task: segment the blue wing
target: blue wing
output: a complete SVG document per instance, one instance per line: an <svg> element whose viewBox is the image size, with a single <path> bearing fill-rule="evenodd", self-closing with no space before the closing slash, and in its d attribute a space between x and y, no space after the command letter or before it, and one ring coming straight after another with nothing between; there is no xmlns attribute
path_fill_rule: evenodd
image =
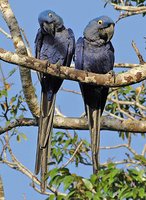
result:
<svg viewBox="0 0 146 200"><path fill-rule="evenodd" d="M83 55L84 51L83 53L84 47L84 41L82 37L80 37L77 41L76 45L75 54L75 69L83 70Z"/></svg>
<svg viewBox="0 0 146 200"><path fill-rule="evenodd" d="M35 40L35 57L39 59L40 57L40 53L42 45L43 39L43 35L40 28L39 30L38 28L38 30Z"/></svg>
<svg viewBox="0 0 146 200"><path fill-rule="evenodd" d="M69 28L68 30L69 38L69 42L67 52L66 64L65 62L66 66L70 66L74 52L75 52L75 37L73 32L72 29Z"/></svg>

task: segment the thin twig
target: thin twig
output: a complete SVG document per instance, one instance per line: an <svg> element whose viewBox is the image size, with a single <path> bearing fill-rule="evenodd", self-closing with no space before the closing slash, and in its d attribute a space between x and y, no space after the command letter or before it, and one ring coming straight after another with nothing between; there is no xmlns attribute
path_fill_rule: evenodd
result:
<svg viewBox="0 0 146 200"><path fill-rule="evenodd" d="M20 28L21 32L23 36L27 46L27 50L28 56L32 56L32 53L30 45L26 35L24 29Z"/></svg>
<svg viewBox="0 0 146 200"><path fill-rule="evenodd" d="M137 47L135 42L133 40L132 42L132 46L134 49L139 60L140 64L144 64L145 62L141 54L140 53L139 49Z"/></svg>
<svg viewBox="0 0 146 200"><path fill-rule="evenodd" d="M144 156L145 156L146 150L146 144L145 144L141 155Z"/></svg>
<svg viewBox="0 0 146 200"><path fill-rule="evenodd" d="M121 145L109 146L105 146L99 148L102 150L108 150L120 148L126 147L127 149L127 144L119 144Z"/></svg>
<svg viewBox="0 0 146 200"><path fill-rule="evenodd" d="M9 34L1 28L0 27L0 32L4 34L8 39L11 39L12 38L10 34Z"/></svg>
<svg viewBox="0 0 146 200"><path fill-rule="evenodd" d="M124 121L125 119L114 114L107 111L104 111L104 113L105 113L109 116L111 116L117 119Z"/></svg>
<svg viewBox="0 0 146 200"><path fill-rule="evenodd" d="M69 92L74 94L78 94L81 95L81 92L75 91L76 90L72 90L65 88L61 87L60 90L62 91Z"/></svg>
<svg viewBox="0 0 146 200"><path fill-rule="evenodd" d="M27 176L33 181L31 182L38 184L36 185L40 185L40 182L36 176L28 169L20 162L17 159L14 155L10 146L9 141L9 137L7 133L4 138L8 149L10 155L13 163L16 165L16 169ZM59 192L54 188L49 186L50 185L47 185L47 189L48 189L52 192L59 195L59 194L65 196L66 194ZM13 168L13 166L10 165L8 166Z"/></svg>
<svg viewBox="0 0 146 200"><path fill-rule="evenodd" d="M131 160L127 159L124 159L124 160L112 162L112 163L116 165L125 164L129 164L127 163L132 164L138 164L136 165L140 164L140 162L133 160L129 159ZM109 163L110 162L106 162L99 165L102 167L107 167Z"/></svg>
<svg viewBox="0 0 146 200"><path fill-rule="evenodd" d="M125 63L115 63L114 66L114 68L132 68L140 66L139 65L139 64Z"/></svg>
<svg viewBox="0 0 146 200"><path fill-rule="evenodd" d="M42 194L41 190L36 187L34 183L31 183L30 186L37 192L44 195L50 196L52 194L54 193L51 193L44 191Z"/></svg>
<svg viewBox="0 0 146 200"><path fill-rule="evenodd" d="M70 162L72 162L79 149L83 143L83 141L81 140L74 152L70 159L62 166L62 168L66 167Z"/></svg>
<svg viewBox="0 0 146 200"><path fill-rule="evenodd" d="M133 120L135 120L135 118L133 117L121 108L119 103L118 94L116 90L115 95L117 102L117 104L118 108L116 108L120 111L119 112L123 114L129 118Z"/></svg>
<svg viewBox="0 0 146 200"><path fill-rule="evenodd" d="M134 105L144 110L146 110L146 107L142 105L138 102L134 101L131 102L129 101L118 100L118 101L116 100L118 99L114 99L110 97L108 97L108 100L113 101L111 102L117 103L118 102L121 106L122 105L129 105L133 106L131 105L135 106Z"/></svg>

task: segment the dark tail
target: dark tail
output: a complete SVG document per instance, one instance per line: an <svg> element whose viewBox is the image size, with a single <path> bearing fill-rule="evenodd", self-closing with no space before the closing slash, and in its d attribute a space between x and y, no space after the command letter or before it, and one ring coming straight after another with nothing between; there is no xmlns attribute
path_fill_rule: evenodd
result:
<svg viewBox="0 0 146 200"><path fill-rule="evenodd" d="M91 136L91 146L92 156L93 168L93 172L95 175L98 171L99 167L99 157L100 141L100 121L101 115L101 111L100 107L99 109L93 109L88 106L87 107L87 111L89 127Z"/></svg>
<svg viewBox="0 0 146 200"><path fill-rule="evenodd" d="M48 166L48 160L50 159L51 147L51 140L53 124L53 119L55 107L55 101L56 95L53 95L51 101L48 101L47 93L43 93L42 91L41 103L40 114L39 124L38 135L37 148L36 157L35 170L35 174L38 174L41 169L41 191L44 192L46 188L46 182L45 177L48 171L47 164Z"/></svg>

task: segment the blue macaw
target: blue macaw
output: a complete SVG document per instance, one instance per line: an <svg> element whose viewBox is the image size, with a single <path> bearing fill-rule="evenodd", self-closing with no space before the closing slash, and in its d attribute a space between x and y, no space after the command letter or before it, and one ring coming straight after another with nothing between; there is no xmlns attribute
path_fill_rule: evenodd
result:
<svg viewBox="0 0 146 200"><path fill-rule="evenodd" d="M43 60L48 60L50 63L55 64L57 63L57 67L61 65L69 67L71 63L72 57L74 53L75 47L75 40L73 31L70 28L66 29L64 25L61 17L54 12L50 10L45 11L41 12L38 18L39 23L40 27L36 36L35 43L35 50L36 58ZM55 107L55 101L56 95L63 81L62 79L54 77L48 74L40 73L39 77L42 89L40 112L39 124L38 137L37 149L36 158L35 173L38 174L41 167L41 188L43 192L46 186L45 179L45 175L47 172L47 164L50 157L51 145L51 133L53 125L53 119Z"/></svg>
<svg viewBox="0 0 146 200"><path fill-rule="evenodd" d="M89 23L85 28L83 33L84 37L80 37L76 43L75 56L75 68L77 69L95 73L100 74L104 74L108 73L113 70L114 60L114 49L110 41L114 33L114 23L109 17L105 16L101 16L94 19L89 22ZM105 105L108 93L109 88L104 86L99 86L91 85L80 83L80 87L82 94L85 106L85 108L88 120L91 137L92 163L93 161L93 173L97 173L98 169L99 162L99 158L100 132L100 118L103 112Z"/></svg>

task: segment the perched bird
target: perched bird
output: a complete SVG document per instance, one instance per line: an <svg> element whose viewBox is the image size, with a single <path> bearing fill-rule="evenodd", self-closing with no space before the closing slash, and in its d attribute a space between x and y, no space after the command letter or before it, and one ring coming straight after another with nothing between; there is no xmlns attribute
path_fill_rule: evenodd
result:
<svg viewBox="0 0 146 200"><path fill-rule="evenodd" d="M40 27L36 36L35 43L35 50L36 58L43 60L47 60L53 64L57 64L57 67L61 66L61 65L69 67L71 63L72 57L74 53L75 47L75 40L73 31L70 28L66 29L64 25L61 17L54 12L50 10L45 11L41 12L38 18L39 23ZM51 133L53 125L53 119L55 107L55 101L56 95L63 81L62 79L54 77L48 74L40 73L39 76L40 81L42 90L41 98L40 111L39 125L38 134L37 151L36 156L35 173L38 174L41 168L41 190L44 191L46 186L45 175L47 172L47 167L48 161L50 157L51 145Z"/></svg>
<svg viewBox="0 0 146 200"><path fill-rule="evenodd" d="M75 68L77 69L95 73L100 74L105 74L112 71L114 63L114 49L110 41L114 33L114 23L109 17L105 16L101 16L90 21L88 25L85 28L83 33L84 37L80 37L76 43L75 56ZM91 137L92 163L93 161L93 173L97 173L98 169L99 162L99 158L100 132L100 118L103 112L107 97L109 88L104 86L99 86L91 85L80 83L80 87L82 94L85 106L85 108L88 120Z"/></svg>

